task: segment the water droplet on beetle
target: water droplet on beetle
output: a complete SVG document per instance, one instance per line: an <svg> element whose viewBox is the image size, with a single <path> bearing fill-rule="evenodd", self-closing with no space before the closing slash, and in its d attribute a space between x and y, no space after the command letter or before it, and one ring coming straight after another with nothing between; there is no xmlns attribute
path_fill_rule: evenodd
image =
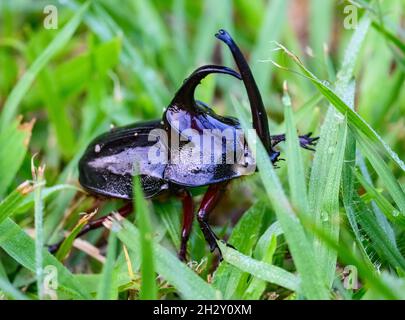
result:
<svg viewBox="0 0 405 320"><path fill-rule="evenodd" d="M96 144L94 150L97 154L98 153L101 151L101 146L98 144Z"/></svg>

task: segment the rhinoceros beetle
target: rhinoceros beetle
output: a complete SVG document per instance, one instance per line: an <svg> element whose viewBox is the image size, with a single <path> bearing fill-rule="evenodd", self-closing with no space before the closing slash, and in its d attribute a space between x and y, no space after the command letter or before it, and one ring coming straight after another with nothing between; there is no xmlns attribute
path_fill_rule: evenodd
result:
<svg viewBox="0 0 405 320"><path fill-rule="evenodd" d="M165 163L151 163L148 156L152 147L156 144L156 139L149 139L157 129L165 131L171 141L174 132L181 135L184 129L191 128L201 135L206 129L235 132L241 129L238 120L232 117L223 117L217 114L205 104L194 99L194 92L200 81L208 75L214 73L226 74L243 81L250 105L253 127L268 153L270 159L274 165L279 159L280 153L274 147L285 139L285 134L270 136L268 122L261 95L248 64L240 50L230 35L224 30L220 30L215 36L229 47L240 73L224 66L206 65L195 70L184 82L164 112L162 119L134 124L112 130L95 138L88 147L79 162L79 183L90 193L100 197L124 199L127 203L117 212L124 217L133 211L132 200L132 187L135 163L137 163L137 175L139 175L145 198L155 198L165 193L176 196L181 200L183 208L181 239L181 245L178 255L181 260L186 260L186 250L194 216L194 207L190 189L194 187L208 186L197 213L197 219L204 236L212 251L218 249L221 258L221 253L217 245L217 237L208 223L209 216L224 192L226 186L232 179L254 173L255 170L246 170L246 163L212 163L195 165L191 158L181 162L175 162L175 157L171 156ZM88 222L78 236L82 235L93 229L101 227L107 216ZM318 138L312 138L310 133L299 137L301 147L311 150ZM244 143L243 148L244 157L251 157L250 148ZM60 243L50 247L50 251L56 251ZM180 150L185 143L177 145ZM221 145L218 147L222 153Z"/></svg>

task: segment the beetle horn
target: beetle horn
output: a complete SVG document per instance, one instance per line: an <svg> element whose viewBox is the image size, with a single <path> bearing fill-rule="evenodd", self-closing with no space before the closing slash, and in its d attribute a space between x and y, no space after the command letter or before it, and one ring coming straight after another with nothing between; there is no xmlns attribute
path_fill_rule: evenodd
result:
<svg viewBox="0 0 405 320"><path fill-rule="evenodd" d="M262 98L249 66L241 51L227 31L221 29L215 36L220 40L227 44L230 49L241 74L247 93L250 104L253 123L253 127L256 131L264 146L269 154L273 164L277 159L279 152L275 151L272 147L268 122L265 109L263 103Z"/></svg>
<svg viewBox="0 0 405 320"><path fill-rule="evenodd" d="M192 111L195 110L195 102L194 95L196 87L200 84L201 80L211 73L216 73L227 74L235 77L242 81L242 78L240 74L232 69L223 66L211 65L205 65L195 70L188 78L184 80L183 84L177 92L171 104L181 105L182 108Z"/></svg>

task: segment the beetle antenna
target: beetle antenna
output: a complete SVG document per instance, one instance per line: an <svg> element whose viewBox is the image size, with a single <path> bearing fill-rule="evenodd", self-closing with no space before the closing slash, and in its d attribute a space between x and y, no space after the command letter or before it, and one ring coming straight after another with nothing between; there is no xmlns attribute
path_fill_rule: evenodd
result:
<svg viewBox="0 0 405 320"><path fill-rule="evenodd" d="M256 131L263 144L270 156L273 163L277 160L279 153L273 149L271 142L270 133L266 113L260 92L255 81L249 66L241 51L227 31L221 29L215 36L220 40L227 44L230 49L241 74L247 93L250 104L253 123L253 127Z"/></svg>
<svg viewBox="0 0 405 320"><path fill-rule="evenodd" d="M184 80L183 84L177 92L171 104L180 104L182 108L192 111L196 110L195 106L196 104L194 97L195 90L196 88L206 76L212 73L216 73L227 74L237 78L237 79L242 80L241 74L232 69L227 67L214 65L205 65L195 70L188 78Z"/></svg>

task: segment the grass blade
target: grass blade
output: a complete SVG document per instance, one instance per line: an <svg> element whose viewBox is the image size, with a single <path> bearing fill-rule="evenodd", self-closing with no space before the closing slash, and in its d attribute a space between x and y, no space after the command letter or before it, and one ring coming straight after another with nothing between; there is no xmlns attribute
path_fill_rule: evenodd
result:
<svg viewBox="0 0 405 320"><path fill-rule="evenodd" d="M308 215L309 209L306 182L303 161L299 144L298 136L292 108L291 100L286 86L282 100L285 108L284 113L286 125L286 154L288 173L288 178L291 195L291 201L295 208L302 214Z"/></svg>
<svg viewBox="0 0 405 320"><path fill-rule="evenodd" d="M0 203L0 224L6 219L13 216L13 215L17 210L18 207L23 201L28 194L34 190L33 184L29 181L25 181L13 191L4 199Z"/></svg>
<svg viewBox="0 0 405 320"><path fill-rule="evenodd" d="M359 172L355 171L355 175L368 194L371 196L378 206L389 220L396 224L400 226L405 227L405 213L399 211L381 194L362 176Z"/></svg>
<svg viewBox="0 0 405 320"><path fill-rule="evenodd" d="M38 297L41 301L44 297L44 272L43 255L44 243L43 222L44 208L42 198L42 187L45 182L44 179L44 166L39 166L37 169L34 165L34 158L32 158L31 168L35 185L34 196L35 205L34 203L35 225L35 263L37 283Z"/></svg>
<svg viewBox="0 0 405 320"><path fill-rule="evenodd" d="M2 293L6 296L12 298L16 300L28 300L28 297L22 293L17 289L9 282L5 279L0 277L0 293Z"/></svg>
<svg viewBox="0 0 405 320"><path fill-rule="evenodd" d="M197 275L174 255L165 248L154 242L154 251L156 272L176 288L180 294L185 299L216 299L218 296L216 290ZM130 250L135 252L139 251L140 243L140 231L132 224L125 220L112 225L112 232L117 232L117 236Z"/></svg>
<svg viewBox="0 0 405 320"><path fill-rule="evenodd" d="M372 144L369 139L358 133L355 133L356 138L359 143L360 148L362 153L370 162L382 181L386 187L388 191L397 205L400 211L405 213L405 194L398 182L393 175L391 171L388 166L379 154Z"/></svg>
<svg viewBox="0 0 405 320"><path fill-rule="evenodd" d="M7 128L9 123L13 120L17 113L18 107L24 97L38 74L56 53L65 46L76 30L82 19L84 14L89 6L89 2L84 3L72 18L43 52L32 64L30 67L18 82L8 97L4 105L0 118L0 131L3 132Z"/></svg>
<svg viewBox="0 0 405 320"><path fill-rule="evenodd" d="M320 276L318 266L315 262L315 254L311 244L305 233L304 229L286 196L278 177L275 172L271 163L268 155L261 142L257 136L247 135L247 138L249 146L256 146L256 160L260 176L268 197L272 205L283 230L297 269L301 278L301 287L302 293L309 299L329 299L329 292L326 285ZM242 107L235 99L234 101L235 111L245 132L250 128Z"/></svg>
<svg viewBox="0 0 405 320"><path fill-rule="evenodd" d="M0 226L0 247L21 265L33 272L36 271L35 246L34 240L33 240L14 222L10 219L6 219ZM57 268L58 282L60 285L59 289L69 289L68 293L71 298L82 299L89 299L91 298L87 291L73 276L70 271L66 268L53 256L43 247L43 265L46 266L51 265Z"/></svg>
<svg viewBox="0 0 405 320"><path fill-rule="evenodd" d="M135 209L139 231L140 240L141 262L141 277L142 281L141 283L140 298L147 300L157 299L156 277L155 270L155 264L154 259L152 230L149 218L150 213L145 199L144 198L139 176L134 176L134 189Z"/></svg>
<svg viewBox="0 0 405 320"><path fill-rule="evenodd" d="M109 236L108 242L108 246L106 260L104 264L99 284L97 294L97 300L116 300L118 293L118 288L115 286L114 275L113 271L116 258L117 241L115 233L111 232Z"/></svg>
<svg viewBox="0 0 405 320"><path fill-rule="evenodd" d="M32 130L35 120L25 123L20 123L20 119L16 121L12 121L11 125L8 125L7 128L0 127L0 154L2 155L0 158L0 196L2 196L11 184L22 164L26 154L31 137Z"/></svg>
<svg viewBox="0 0 405 320"><path fill-rule="evenodd" d="M260 279L268 282L273 283L294 291L299 291L299 284L300 282L298 277L288 272L283 269L251 258L233 249L226 246L226 245L219 241L218 244L223 254L224 260L238 268L243 271L247 272Z"/></svg>
<svg viewBox="0 0 405 320"><path fill-rule="evenodd" d="M310 71L302 63L297 56L296 56L286 48L279 44L279 46L287 55L291 57L301 70L303 73L317 88L340 113L347 116L347 120L350 126L364 134L372 142L379 146L383 151L384 149L386 155L390 158L405 172L405 164L391 148L383 140L371 126L355 111L350 108L330 87L320 80ZM365 24L368 20L363 20Z"/></svg>
<svg viewBox="0 0 405 320"><path fill-rule="evenodd" d="M357 194L354 195L354 200L358 209L356 210L357 214L357 219L360 224L370 239L373 246L377 251L381 257L383 257L395 268L400 268L402 272L405 272L405 260L402 256L396 244L391 242L392 241L387 241L386 231L381 227L375 217L372 211L368 208Z"/></svg>
<svg viewBox="0 0 405 320"><path fill-rule="evenodd" d="M271 225L261 237L258 242L256 246L254 255L255 259L271 265L272 263L273 256L277 248L277 236L283 233L280 228L278 222L276 222ZM250 282L243 295L243 299L251 300L252 299L259 299L265 290L267 285L267 282L258 278L254 277Z"/></svg>
<svg viewBox="0 0 405 320"><path fill-rule="evenodd" d="M264 201L259 201L250 208L242 217L234 228L228 242L232 245L237 248L238 252L250 256L257 241L262 224L262 222L266 207ZM239 299L245 290L248 283L247 279L247 275L240 271L243 268L238 268L237 263L235 267L226 263L221 263L214 274L213 285L222 292L225 299Z"/></svg>
<svg viewBox="0 0 405 320"><path fill-rule="evenodd" d="M313 166L311 172L309 188L309 197L310 209L314 216L316 225L332 238L337 240L339 233L339 191L343 162L347 131L345 119L338 114L334 109L330 108L321 129L320 138L315 154ZM327 247L316 238L314 245L318 263L329 287L331 286L335 277L336 261L337 257L336 252Z"/></svg>
<svg viewBox="0 0 405 320"><path fill-rule="evenodd" d="M80 219L68 236L64 239L57 252L55 256L59 261L63 262L63 260L65 260L73 246L74 241L80 232L83 228L95 214L96 212L97 211L94 212L86 215Z"/></svg>

